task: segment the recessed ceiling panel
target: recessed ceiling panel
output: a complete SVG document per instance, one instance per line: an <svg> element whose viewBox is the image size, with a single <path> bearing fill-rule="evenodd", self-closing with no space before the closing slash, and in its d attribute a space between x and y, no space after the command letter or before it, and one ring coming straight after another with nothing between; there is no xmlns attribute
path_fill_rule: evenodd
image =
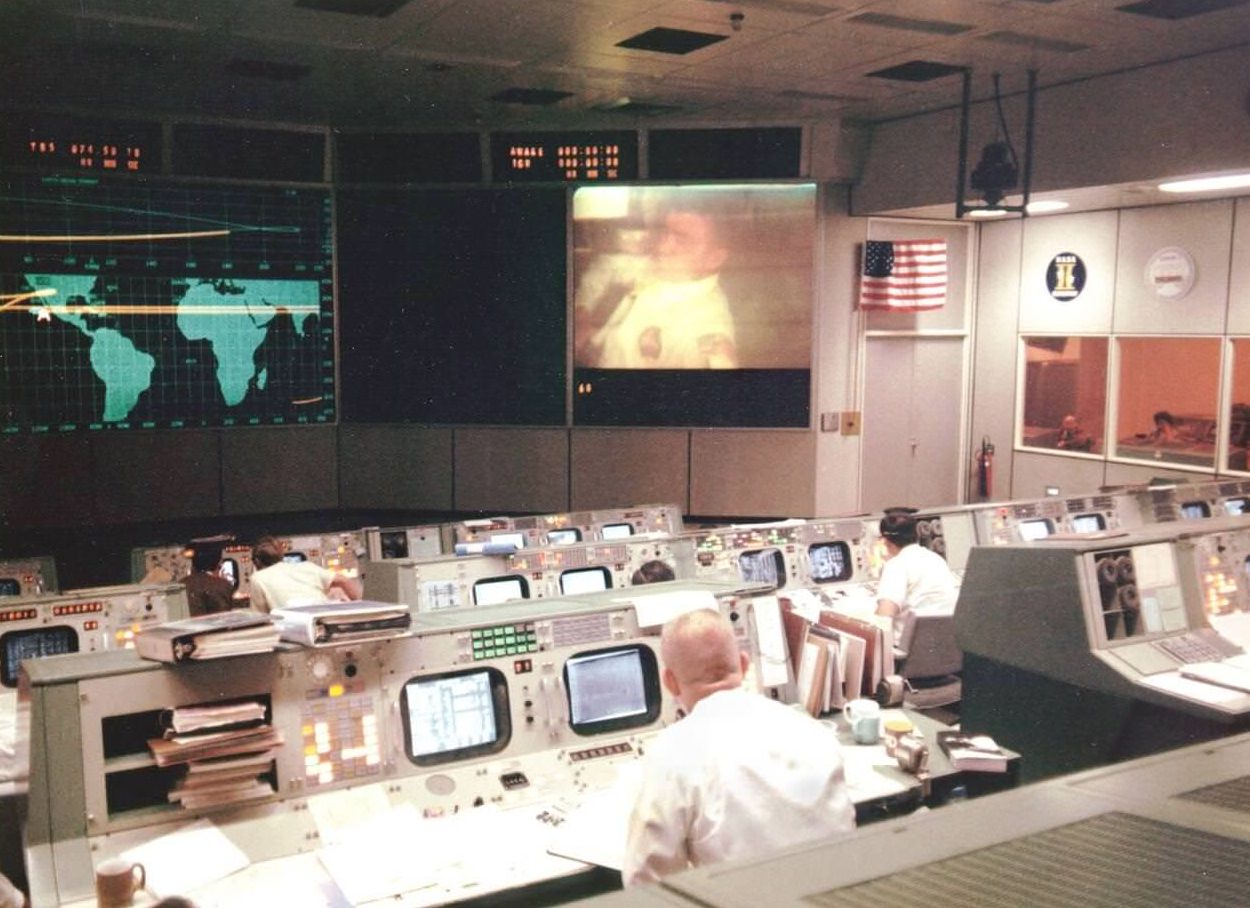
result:
<svg viewBox="0 0 1250 908"><path fill-rule="evenodd" d="M964 67L926 60L914 60L866 74L870 77L891 80L916 83L927 82L961 73L966 69Z"/></svg>
<svg viewBox="0 0 1250 908"><path fill-rule="evenodd" d="M1142 0L1118 7L1123 12L1167 20L1179 20L1245 5L1248 0Z"/></svg>
<svg viewBox="0 0 1250 908"><path fill-rule="evenodd" d="M684 55L724 40L728 36L674 28L656 27L618 42L616 46L630 49L677 55Z"/></svg>
<svg viewBox="0 0 1250 908"><path fill-rule="evenodd" d="M296 0L294 6L310 9L351 15L379 17L389 16L401 7L407 4L411 0Z"/></svg>
<svg viewBox="0 0 1250 908"><path fill-rule="evenodd" d="M973 30L973 25L946 21L899 16L880 13L869 12L850 17L849 22L896 30L918 32L927 34L950 35L960 34Z"/></svg>

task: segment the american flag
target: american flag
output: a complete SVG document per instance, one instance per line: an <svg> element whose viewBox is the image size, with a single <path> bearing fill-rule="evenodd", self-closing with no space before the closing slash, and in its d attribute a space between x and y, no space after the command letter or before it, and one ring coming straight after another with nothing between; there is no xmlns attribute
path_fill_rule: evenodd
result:
<svg viewBox="0 0 1250 908"><path fill-rule="evenodd" d="M861 308L887 309L897 311L915 311L940 308L944 305L946 296L947 262L946 241L941 239L866 241L859 304Z"/></svg>

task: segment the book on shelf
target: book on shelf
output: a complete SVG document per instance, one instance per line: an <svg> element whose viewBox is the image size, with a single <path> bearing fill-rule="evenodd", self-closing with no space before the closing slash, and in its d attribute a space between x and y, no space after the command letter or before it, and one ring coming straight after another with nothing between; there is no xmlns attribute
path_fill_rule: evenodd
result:
<svg viewBox="0 0 1250 908"><path fill-rule="evenodd" d="M229 731L148 739L148 746L159 767L200 760L270 751L283 743L282 735L270 725L264 724L250 728Z"/></svg>
<svg viewBox="0 0 1250 908"><path fill-rule="evenodd" d="M279 631L270 616L247 610L233 610L163 623L142 629L136 636L136 651L143 658L170 663L201 660L270 651L280 643Z"/></svg>
<svg viewBox="0 0 1250 908"><path fill-rule="evenodd" d="M211 729L224 730L253 726L264 721L266 714L266 704L253 700L238 702L181 707L165 711L161 720L167 728L166 737Z"/></svg>
<svg viewBox="0 0 1250 908"><path fill-rule="evenodd" d="M383 638L405 633L411 625L411 615L407 605L365 601L319 603L276 610L272 613L282 640L309 646L331 643Z"/></svg>
<svg viewBox="0 0 1250 908"><path fill-rule="evenodd" d="M1006 772L1010 755L999 746L992 737L982 734L970 734L955 730L946 730L937 732L937 742L956 770L963 771Z"/></svg>

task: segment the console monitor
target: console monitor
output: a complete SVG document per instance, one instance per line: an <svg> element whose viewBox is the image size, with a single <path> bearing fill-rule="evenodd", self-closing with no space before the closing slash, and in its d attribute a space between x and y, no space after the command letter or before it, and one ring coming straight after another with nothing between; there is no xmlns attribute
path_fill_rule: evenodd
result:
<svg viewBox="0 0 1250 908"><path fill-rule="evenodd" d="M1054 527L1050 520L1045 518L1022 520L1019 525L1019 532L1022 539L1026 541L1032 541L1046 538L1053 533Z"/></svg>
<svg viewBox="0 0 1250 908"><path fill-rule="evenodd" d="M473 594L474 604L480 606L487 606L514 600L529 598L529 589L525 578L517 575L508 575L499 577L487 578L476 581L473 586Z"/></svg>
<svg viewBox="0 0 1250 908"><path fill-rule="evenodd" d="M624 539L633 535L633 528L631 524L625 523L617 523L613 524L605 524L601 529L601 538L606 541Z"/></svg>
<svg viewBox="0 0 1250 908"><path fill-rule="evenodd" d="M1224 508L1227 515L1243 515L1247 513L1247 498L1230 498L1224 500Z"/></svg>
<svg viewBox="0 0 1250 908"><path fill-rule="evenodd" d="M220 563L218 570L219 575L228 580L236 591L239 585L239 577L238 562L232 558L224 558Z"/></svg>
<svg viewBox="0 0 1250 908"><path fill-rule="evenodd" d="M1182 516L1186 519L1200 519L1207 518L1211 516L1209 504L1203 501L1182 502L1181 508Z"/></svg>
<svg viewBox="0 0 1250 908"><path fill-rule="evenodd" d="M401 710L405 751L411 761L420 766L434 765L499 752L508 745L511 735L507 683L503 674L494 668L449 672L410 679L401 691Z"/></svg>
<svg viewBox="0 0 1250 908"><path fill-rule="evenodd" d="M777 588L784 586L786 574L784 557L778 549L771 548L767 549L744 551L739 556L739 572L744 581L765 583Z"/></svg>
<svg viewBox="0 0 1250 908"><path fill-rule="evenodd" d="M565 663L563 673L569 708L570 726L577 735L591 735L650 725L658 718L661 706L660 683L656 657L650 648L638 644L586 652L570 657Z"/></svg>
<svg viewBox="0 0 1250 908"><path fill-rule="evenodd" d="M403 558L407 558L409 553L407 535L405 530L380 531L380 542L381 558L385 560Z"/></svg>
<svg viewBox="0 0 1250 908"><path fill-rule="evenodd" d="M574 595L612 589L612 578L610 570L604 566L589 567L569 569L562 572L559 579L561 595Z"/></svg>
<svg viewBox="0 0 1250 908"><path fill-rule="evenodd" d="M306 561L307 557L305 553L297 551L283 553L282 561L289 563L301 563Z"/></svg>
<svg viewBox="0 0 1250 908"><path fill-rule="evenodd" d="M79 642L75 629L65 626L55 626L16 630L0 635L0 683L9 688L17 687L19 664L25 659L79 652Z"/></svg>
<svg viewBox="0 0 1250 908"><path fill-rule="evenodd" d="M849 545L841 540L811 544L808 549L811 580L818 583L825 583L849 580L853 572Z"/></svg>
<svg viewBox="0 0 1250 908"><path fill-rule="evenodd" d="M22 591L20 581L16 578L4 577L0 577L0 597L15 596L20 596Z"/></svg>
<svg viewBox="0 0 1250 908"><path fill-rule="evenodd" d="M576 528L550 530L547 535L548 544L553 545L568 545L581 541L581 532Z"/></svg>
<svg viewBox="0 0 1250 908"><path fill-rule="evenodd" d="M1101 531L1106 529L1106 524L1103 515L1095 513L1089 514L1075 515L1071 521L1072 531L1076 533L1089 533Z"/></svg>

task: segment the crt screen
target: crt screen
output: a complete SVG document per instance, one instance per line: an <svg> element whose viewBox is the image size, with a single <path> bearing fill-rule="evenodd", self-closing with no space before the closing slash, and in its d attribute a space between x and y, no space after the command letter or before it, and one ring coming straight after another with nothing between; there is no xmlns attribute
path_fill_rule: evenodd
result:
<svg viewBox="0 0 1250 908"><path fill-rule="evenodd" d="M414 760L442 756L494 744L499 739L490 674L486 671L476 671L453 675L409 681L404 687L403 704L405 710L408 754Z"/></svg>
<svg viewBox="0 0 1250 908"><path fill-rule="evenodd" d="M407 558L408 554L408 545L407 532L403 529L393 531L381 531L380 536L380 543L381 557L385 559Z"/></svg>
<svg viewBox="0 0 1250 908"><path fill-rule="evenodd" d="M1182 514L1185 519L1198 519L1205 518L1210 516L1210 509L1206 502L1189 502L1182 504Z"/></svg>
<svg viewBox="0 0 1250 908"><path fill-rule="evenodd" d="M590 592L602 591L611 588L611 575L606 567L598 566L594 567L573 569L565 571L560 575L560 587L562 595L573 595Z"/></svg>
<svg viewBox="0 0 1250 908"><path fill-rule="evenodd" d="M238 578L238 567L237 562L233 559L223 559L220 564L218 570L219 575L228 580L237 591L239 581Z"/></svg>
<svg viewBox="0 0 1250 908"><path fill-rule="evenodd" d="M19 580L15 578L4 577L0 577L0 596L17 596L21 595L21 586Z"/></svg>
<svg viewBox="0 0 1250 908"><path fill-rule="evenodd" d="M785 570L783 557L777 549L758 550L742 552L739 557L739 569L743 580L768 584L776 588L784 585Z"/></svg>
<svg viewBox="0 0 1250 908"><path fill-rule="evenodd" d="M566 666L571 722L575 727L638 716L646 716L648 707L642 656L636 648L570 657Z"/></svg>
<svg viewBox="0 0 1250 908"><path fill-rule="evenodd" d="M289 563L300 563L306 561L307 559L306 555L302 552L288 552L283 555L283 561Z"/></svg>
<svg viewBox="0 0 1250 908"><path fill-rule="evenodd" d="M526 586L523 577L508 577L480 580L474 583L473 590L474 604L481 606L492 605L514 600L528 598Z"/></svg>
<svg viewBox="0 0 1250 908"><path fill-rule="evenodd" d="M601 536L603 540L614 540L627 538L632 535L632 527L629 523L605 524L601 530Z"/></svg>
<svg viewBox="0 0 1250 908"><path fill-rule="evenodd" d="M1105 529L1105 522L1101 514L1088 514L1073 517L1072 522L1072 528L1075 533L1083 533L1096 532Z"/></svg>
<svg viewBox="0 0 1250 908"><path fill-rule="evenodd" d="M570 528L566 529L552 530L548 532L548 543L552 545L568 545L580 541L581 537L580 531L575 528Z"/></svg>
<svg viewBox="0 0 1250 908"><path fill-rule="evenodd" d="M52 627L17 630L0 636L0 681L7 687L16 687L18 668L21 662L26 659L78 652L78 639L74 629L67 627Z"/></svg>
<svg viewBox="0 0 1250 908"><path fill-rule="evenodd" d="M1047 538L1051 533L1052 529L1050 522L1044 519L1031 520L1021 521L1019 528L1020 535L1023 540L1030 541Z"/></svg>
<svg viewBox="0 0 1250 908"><path fill-rule="evenodd" d="M819 583L848 580L851 576L852 572L849 554L849 546L843 542L830 542L810 545L808 550L811 575L812 580Z"/></svg>
<svg viewBox="0 0 1250 908"><path fill-rule="evenodd" d="M1233 515L1241 515L1246 513L1247 498L1231 498L1225 500L1224 505L1226 514Z"/></svg>

